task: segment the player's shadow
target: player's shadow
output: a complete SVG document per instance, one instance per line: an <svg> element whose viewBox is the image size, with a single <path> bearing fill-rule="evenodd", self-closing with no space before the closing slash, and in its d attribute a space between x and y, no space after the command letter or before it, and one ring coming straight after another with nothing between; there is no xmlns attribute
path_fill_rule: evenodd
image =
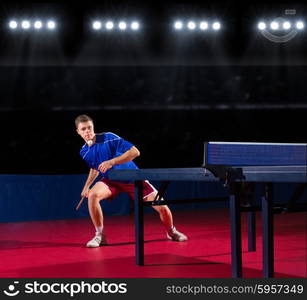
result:
<svg viewBox="0 0 307 300"><path fill-rule="evenodd" d="M35 241L30 241L10 240L4 240L0 241L0 251L2 250L15 249L38 248L64 247L77 247L86 248L86 247L85 243L67 243L63 242ZM113 243L109 243L103 247L118 246L133 245L136 243L133 241L127 241L129 242ZM150 243L155 242L168 241L165 239L153 239L151 240L147 240L143 242L145 243Z"/></svg>
<svg viewBox="0 0 307 300"><path fill-rule="evenodd" d="M129 245L133 245L136 243L133 241L129 242L125 242L117 243L109 243L105 246L120 246ZM148 243L157 242L163 242L163 241L167 242L169 240L165 239L151 239L153 240L148 240L144 241L144 244Z"/></svg>

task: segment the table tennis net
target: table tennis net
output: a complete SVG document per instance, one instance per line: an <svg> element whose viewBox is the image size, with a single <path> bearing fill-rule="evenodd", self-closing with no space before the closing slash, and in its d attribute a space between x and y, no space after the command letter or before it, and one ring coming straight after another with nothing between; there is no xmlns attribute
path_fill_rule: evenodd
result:
<svg viewBox="0 0 307 300"><path fill-rule="evenodd" d="M239 166L290 166L307 165L307 144L290 143L250 143L228 142L206 142L204 146L204 165L216 165Z"/></svg>

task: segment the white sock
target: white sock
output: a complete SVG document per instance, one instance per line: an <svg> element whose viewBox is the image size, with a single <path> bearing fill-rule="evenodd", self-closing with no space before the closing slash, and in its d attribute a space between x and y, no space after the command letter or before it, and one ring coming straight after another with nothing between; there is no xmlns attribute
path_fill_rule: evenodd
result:
<svg viewBox="0 0 307 300"><path fill-rule="evenodd" d="M103 226L99 226L95 227L96 229L96 233L100 233L100 235L103 231Z"/></svg>

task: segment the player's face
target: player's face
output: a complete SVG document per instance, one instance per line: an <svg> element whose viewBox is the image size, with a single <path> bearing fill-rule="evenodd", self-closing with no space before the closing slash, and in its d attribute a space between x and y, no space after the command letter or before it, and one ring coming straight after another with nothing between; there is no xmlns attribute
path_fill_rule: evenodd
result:
<svg viewBox="0 0 307 300"><path fill-rule="evenodd" d="M94 139L95 135L94 130L94 126L92 121L88 121L86 122L82 122L78 124L77 132L85 141L92 140Z"/></svg>

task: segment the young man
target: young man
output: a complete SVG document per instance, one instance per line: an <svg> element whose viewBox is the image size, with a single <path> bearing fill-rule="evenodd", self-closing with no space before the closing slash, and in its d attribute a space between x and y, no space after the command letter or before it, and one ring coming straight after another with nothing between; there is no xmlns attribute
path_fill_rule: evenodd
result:
<svg viewBox="0 0 307 300"><path fill-rule="evenodd" d="M91 219L96 229L96 233L93 239L87 243L87 247L97 247L107 243L103 228L103 213L100 204L101 200L115 197L121 192L127 192L132 199L134 198L134 183L127 183L111 181L105 177L109 169L137 169L137 165L132 160L140 155L139 151L133 144L110 132L99 134L95 134L93 121L88 115L80 115L75 119L75 123L77 132L86 142L80 150L80 154L90 168L89 174L81 194L82 197L88 198L88 206ZM161 220L166 230L168 239L181 242L187 240L186 236L178 231L174 228L172 214L167 205L161 206L154 206L154 208L159 214ZM147 181L144 181L143 195L144 201L153 201L157 193L156 189ZM90 190L90 188L100 172L103 178L95 184Z"/></svg>

